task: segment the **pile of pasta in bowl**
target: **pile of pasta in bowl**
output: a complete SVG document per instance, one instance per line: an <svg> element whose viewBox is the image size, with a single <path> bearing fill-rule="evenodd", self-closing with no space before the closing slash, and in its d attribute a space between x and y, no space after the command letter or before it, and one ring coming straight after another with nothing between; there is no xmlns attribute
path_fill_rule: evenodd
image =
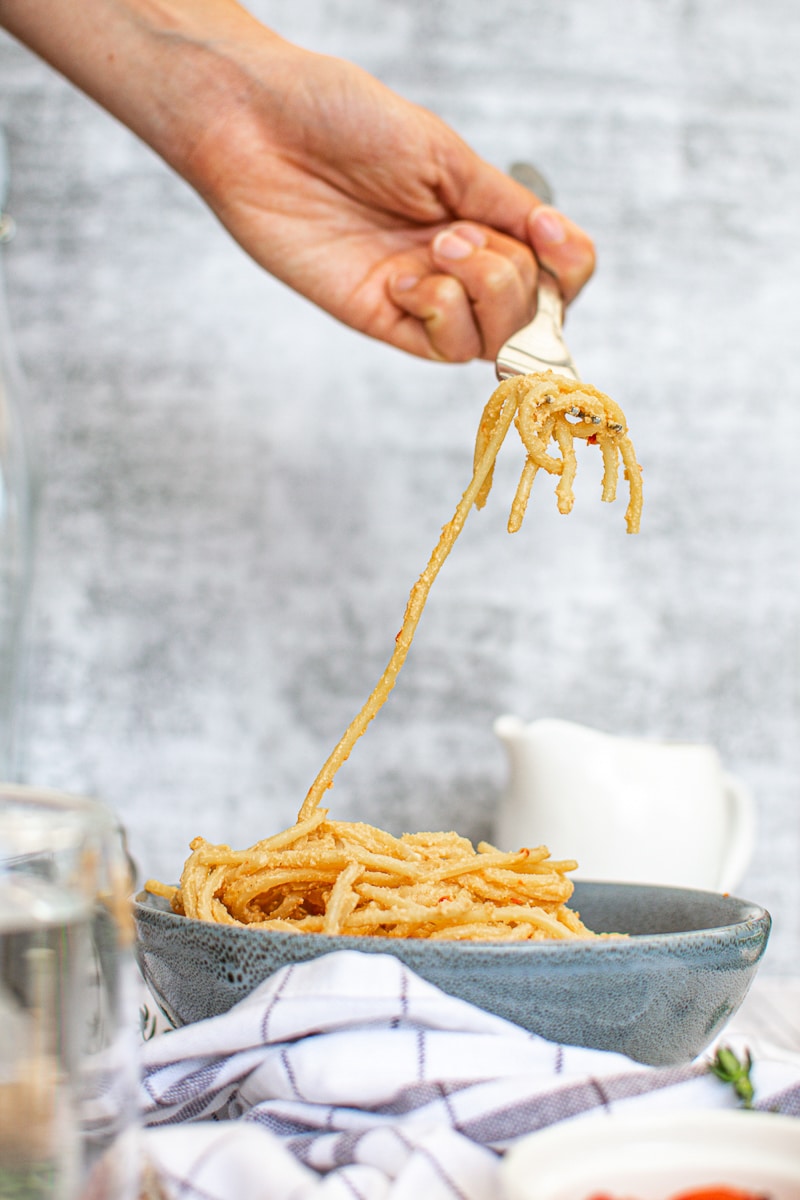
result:
<svg viewBox="0 0 800 1200"><path fill-rule="evenodd" d="M326 810L318 809L312 817L241 852L195 838L178 888L150 882L147 889L168 898L174 911L195 919L290 932L402 938L517 940L592 936L567 903L574 888L566 873L578 865L573 861L552 861L545 846L506 854L483 842L476 847L455 833L413 833L396 837L367 824L329 821Z"/></svg>

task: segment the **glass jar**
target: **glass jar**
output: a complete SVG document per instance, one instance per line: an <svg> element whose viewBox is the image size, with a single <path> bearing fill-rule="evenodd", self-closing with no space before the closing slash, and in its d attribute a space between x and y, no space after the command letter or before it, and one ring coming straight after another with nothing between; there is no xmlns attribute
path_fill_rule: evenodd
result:
<svg viewBox="0 0 800 1200"><path fill-rule="evenodd" d="M122 832L111 810L95 800L0 782L0 1197L34 1200L136 1200L139 1195L138 1054L136 1039L137 978L133 954L134 931L129 899L132 883Z"/></svg>
<svg viewBox="0 0 800 1200"><path fill-rule="evenodd" d="M7 146L3 132L0 128L0 779L15 779L20 771L19 736L26 621L32 569L32 498L28 450L24 425L23 381L14 351L7 311L2 257L4 244L13 236L14 222L5 210L9 176Z"/></svg>

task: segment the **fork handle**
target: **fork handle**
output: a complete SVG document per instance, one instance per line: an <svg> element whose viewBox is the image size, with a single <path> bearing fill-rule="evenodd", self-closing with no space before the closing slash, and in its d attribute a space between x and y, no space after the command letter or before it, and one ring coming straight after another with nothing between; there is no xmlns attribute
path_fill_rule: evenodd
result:
<svg viewBox="0 0 800 1200"><path fill-rule="evenodd" d="M545 312L558 331L562 330L564 315L564 303L556 281L552 276L540 269L538 285L537 311ZM554 193L551 183L543 173L533 164L523 161L516 161L509 167L509 175L538 197L545 204L550 205L554 204Z"/></svg>
<svg viewBox="0 0 800 1200"><path fill-rule="evenodd" d="M541 312L548 317L559 332L563 328L564 310L564 301L555 278L546 272L540 269L537 291L537 313Z"/></svg>
<svg viewBox="0 0 800 1200"><path fill-rule="evenodd" d="M562 336L564 302L555 277L540 269L537 288L537 310L534 319L505 342L497 355L496 372L500 380L516 375L552 370L575 380L579 378L574 362ZM553 193L549 183L535 167L525 163L514 163L508 172L519 182L548 203L552 203Z"/></svg>
<svg viewBox="0 0 800 1200"><path fill-rule="evenodd" d="M552 276L542 273L539 279L536 316L528 325L518 331L501 347L496 360L496 375L501 380L514 375L534 373L550 370L576 380L579 378L575 364L562 336L562 325L564 306L561 294Z"/></svg>

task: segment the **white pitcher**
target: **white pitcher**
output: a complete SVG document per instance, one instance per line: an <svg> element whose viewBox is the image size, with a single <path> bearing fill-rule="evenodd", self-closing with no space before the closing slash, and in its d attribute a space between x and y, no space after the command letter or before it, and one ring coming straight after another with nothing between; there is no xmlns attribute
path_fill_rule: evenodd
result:
<svg viewBox="0 0 800 1200"><path fill-rule="evenodd" d="M749 864L755 841L755 811L749 795L741 783L724 771L717 751L710 745L618 737L559 719L543 719L528 723L509 715L498 718L493 729L509 753L509 781L499 808L493 842L503 849L546 844L554 858L575 858L579 863L575 878L662 884L728 892L736 888Z"/></svg>

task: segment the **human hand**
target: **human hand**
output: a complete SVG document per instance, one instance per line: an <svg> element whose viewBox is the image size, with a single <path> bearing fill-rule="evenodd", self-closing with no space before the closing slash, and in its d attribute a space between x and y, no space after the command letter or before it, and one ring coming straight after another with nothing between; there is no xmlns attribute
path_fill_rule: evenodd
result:
<svg viewBox="0 0 800 1200"><path fill-rule="evenodd" d="M236 111L211 122L183 170L244 249L270 272L346 324L416 355L455 362L480 357L493 360L505 339L534 317L539 265L555 276L568 303L592 274L595 253L589 236L553 208L543 205L528 190L478 157L441 119L406 101L354 65L282 44L268 44L250 61L248 87Z"/></svg>
<svg viewBox="0 0 800 1200"><path fill-rule="evenodd" d="M595 250L584 231L474 153L451 128L428 111L405 100L352 64L295 47L267 29L234 0L38 0L0 0L0 21L144 139L201 193L241 246L268 271L348 325L418 356L455 361L495 357L504 340L534 316L539 266L555 276L568 303L592 274Z"/></svg>

